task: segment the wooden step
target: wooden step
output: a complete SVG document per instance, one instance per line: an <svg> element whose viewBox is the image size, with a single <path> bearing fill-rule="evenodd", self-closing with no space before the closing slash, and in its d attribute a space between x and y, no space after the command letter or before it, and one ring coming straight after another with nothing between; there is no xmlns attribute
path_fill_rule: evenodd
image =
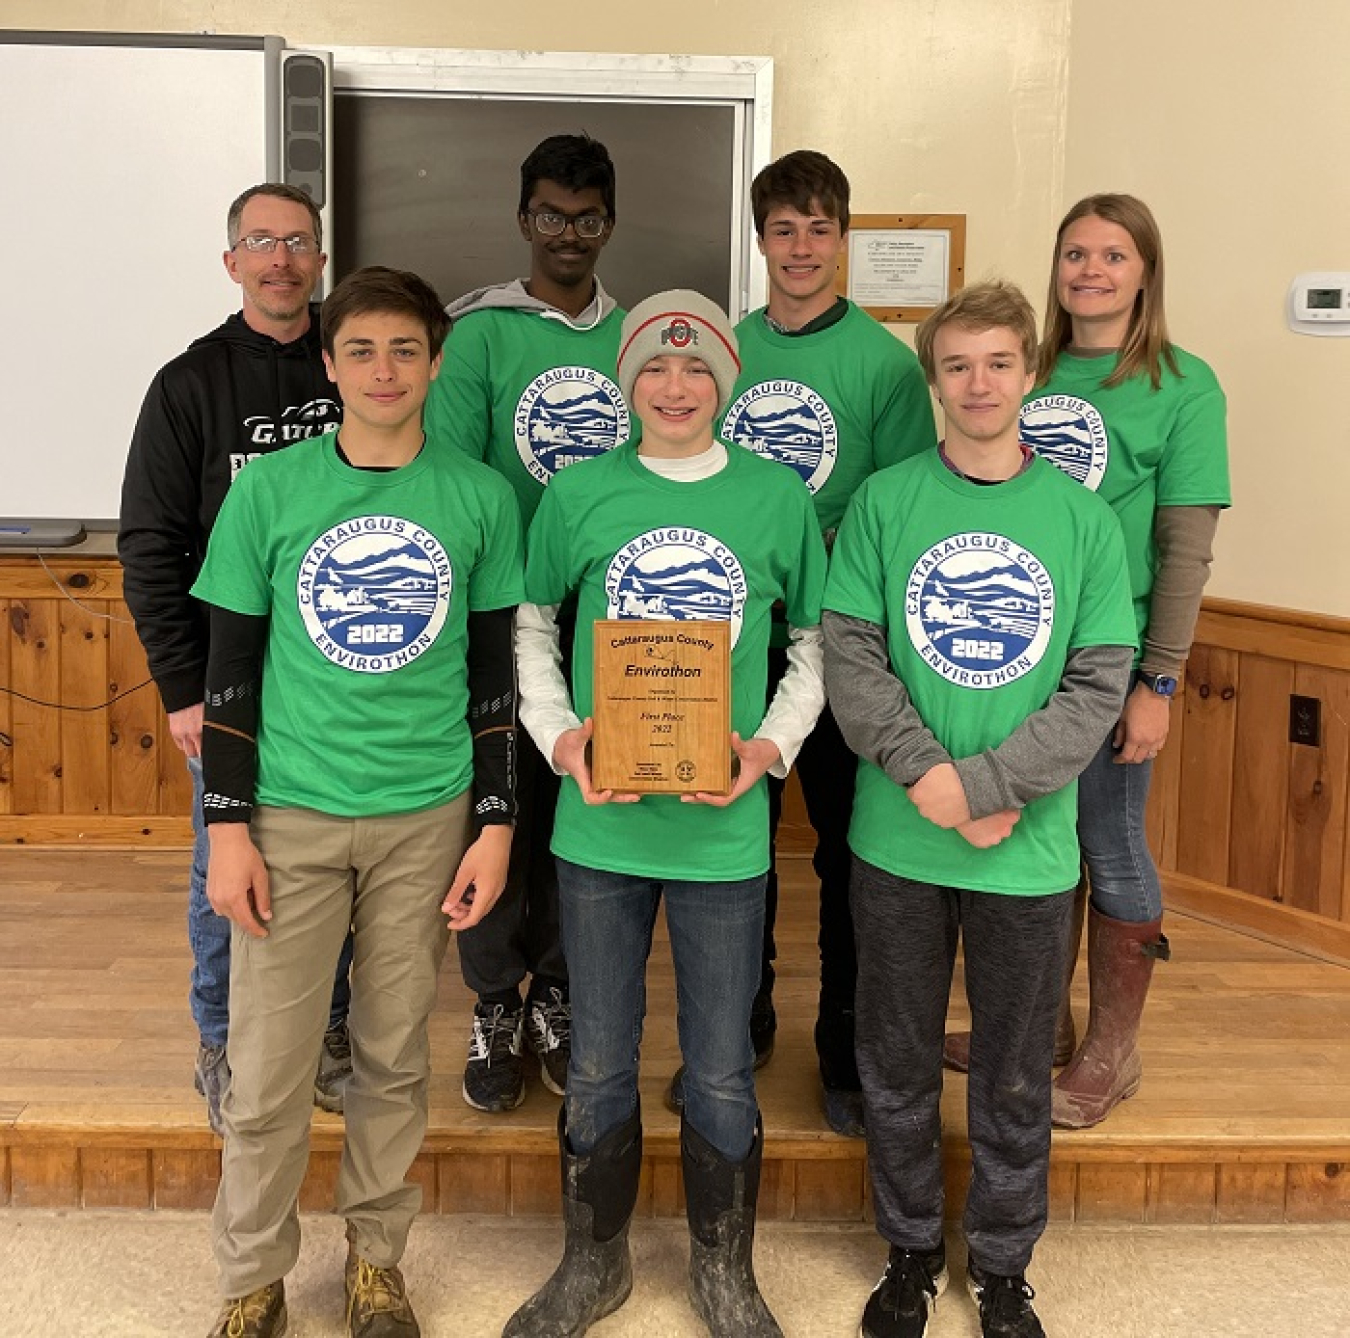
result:
<svg viewBox="0 0 1350 1338"><path fill-rule="evenodd" d="M213 1199L220 1152L190 1081L195 1040L186 1002L185 855L180 852L2 850L0 854L0 1206L207 1208ZM1095 1130L1055 1134L1050 1209L1058 1221L1269 1223L1350 1220L1350 969L1176 913L1168 920L1175 960L1158 969L1141 1040L1147 1072L1142 1090ZM831 1134L821 1116L811 1036L816 988L815 914L809 862L784 859L779 928L778 1041L774 1059L757 1077L767 1136L760 1210L768 1217L809 1221L866 1220L870 1212L864 1143ZM554 1128L558 1101L532 1075L525 1103L510 1115L487 1116L466 1107L459 1094L470 1004L451 951L432 1028L433 1074L428 1135L414 1170L428 1212L554 1215L560 1200ZM641 1078L647 1156L638 1211L660 1217L682 1213L676 1118L662 1105L665 1086L678 1063L673 980L663 926L649 969L649 1015ZM965 1078L949 1075L943 1105L948 1206L957 1216L970 1170L964 1118ZM330 1207L342 1140L342 1120L316 1112L304 1208ZM953 1026L966 1020L959 968L951 1012ZM1080 1019L1086 1015L1086 973L1080 971L1074 997Z"/></svg>

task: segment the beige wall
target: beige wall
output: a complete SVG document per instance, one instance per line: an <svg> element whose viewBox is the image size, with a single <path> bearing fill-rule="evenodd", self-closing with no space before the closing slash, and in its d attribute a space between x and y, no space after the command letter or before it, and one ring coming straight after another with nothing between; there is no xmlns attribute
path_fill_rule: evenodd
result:
<svg viewBox="0 0 1350 1338"><path fill-rule="evenodd" d="M1285 289L1298 270L1350 268L1350 81L1341 74L1350 41L1350 5L1294 0L1272 7L1249 0L1136 0L1125 10L1112 0L780 0L772 5L706 0L651 7L620 0L594 0L587 6L410 0L399 3L179 3L6 0L3 20L10 26L156 31L278 32L297 43L767 55L775 59L774 148L816 146L837 158L851 175L857 211L942 211L968 214L968 275L1001 273L1020 281L1040 306L1053 228L1067 203L1092 190L1136 191L1154 205L1168 241L1170 315L1176 339L1214 364L1229 393L1236 509L1222 524L1212 594L1350 616L1350 567L1339 538L1341 509L1350 501L1350 412L1342 407L1350 342L1294 336L1283 325ZM1294 467L1269 469L1272 456Z"/></svg>
<svg viewBox="0 0 1350 1338"><path fill-rule="evenodd" d="M1213 364L1228 394L1235 509L1221 523L1211 594L1256 602L1350 616L1350 558L1346 539L1350 488L1350 340L1315 338L1290 333L1284 319L1288 283L1300 271L1350 269L1350 5L1322 0L1286 0L1276 6L1249 0L1134 0L1125 11L1112 0L1074 0L1064 186L1066 203L1098 190L1128 190L1147 200L1157 215L1166 241L1169 320L1175 340Z"/></svg>

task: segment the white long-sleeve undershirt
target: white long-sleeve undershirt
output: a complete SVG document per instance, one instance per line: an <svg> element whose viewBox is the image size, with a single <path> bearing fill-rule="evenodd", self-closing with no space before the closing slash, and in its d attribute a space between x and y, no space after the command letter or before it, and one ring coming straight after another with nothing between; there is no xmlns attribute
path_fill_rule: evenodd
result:
<svg viewBox="0 0 1350 1338"><path fill-rule="evenodd" d="M544 606L526 603L517 610L515 641L521 722L551 766L558 736L582 723L575 713L561 666L562 657L556 605ZM754 736L772 741L780 752L780 761L770 768L770 774L784 778L824 707L823 640L820 627L789 628L790 644L787 651L787 669ZM690 483L714 476L728 464L727 448L716 440L708 451L691 458L670 459L637 455L642 464L664 478Z"/></svg>

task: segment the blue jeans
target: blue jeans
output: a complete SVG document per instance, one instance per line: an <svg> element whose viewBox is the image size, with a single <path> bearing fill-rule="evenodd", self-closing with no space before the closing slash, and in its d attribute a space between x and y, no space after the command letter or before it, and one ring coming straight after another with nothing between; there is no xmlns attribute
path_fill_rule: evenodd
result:
<svg viewBox="0 0 1350 1338"><path fill-rule="evenodd" d="M214 1047L226 1045L228 1037L231 926L229 920L215 913L208 900L206 887L210 844L203 817L203 782L201 758L187 758L193 788L192 819L194 838L188 900L188 937L193 959L190 988L190 1008L203 1045ZM336 975L330 1013L330 1028L346 1022L351 997L350 978L353 944L350 932L342 948Z"/></svg>
<svg viewBox="0 0 1350 1338"><path fill-rule="evenodd" d="M1092 908L1109 917L1127 923L1146 923L1162 917L1163 909L1161 884L1145 833L1145 813L1153 763L1117 764L1110 734L1079 779L1078 810L1078 833L1084 861L1089 873Z"/></svg>
<svg viewBox="0 0 1350 1338"><path fill-rule="evenodd" d="M763 929L765 875L736 882L673 881L601 871L558 859L563 945L569 969L572 1011L572 1046L566 1097L566 1126L572 1152L585 1156L606 1134L629 1119L638 1108L638 1056L646 1008L645 974L657 909L664 893L677 988L679 1040L684 1061L685 1119L729 1161L742 1161L752 1145L758 1115L748 1019L759 980Z"/></svg>

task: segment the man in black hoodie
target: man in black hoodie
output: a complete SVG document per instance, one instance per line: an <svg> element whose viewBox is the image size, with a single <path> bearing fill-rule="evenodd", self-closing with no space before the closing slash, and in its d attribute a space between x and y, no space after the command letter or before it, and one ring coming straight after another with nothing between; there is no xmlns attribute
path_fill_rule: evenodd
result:
<svg viewBox="0 0 1350 1338"><path fill-rule="evenodd" d="M225 268L242 290L242 309L159 371L146 395L132 440L123 484L118 551L123 566L125 596L167 714L172 737L187 759L193 782L194 853L189 886L188 929L194 961L189 999L200 1036L194 1082L207 1101L210 1127L220 1134L220 1101L230 1075L227 1054L230 925L213 911L206 896L207 843L202 822L201 739L207 647L206 609L189 594L203 561L210 532L229 487L249 460L305 438L336 430L342 411L322 364L317 307L309 303L326 264L319 213L307 194L283 184L262 184L241 193L228 210ZM339 1113L351 1061L346 1031L350 937L338 967L329 1025L315 1086L315 1104Z"/></svg>

